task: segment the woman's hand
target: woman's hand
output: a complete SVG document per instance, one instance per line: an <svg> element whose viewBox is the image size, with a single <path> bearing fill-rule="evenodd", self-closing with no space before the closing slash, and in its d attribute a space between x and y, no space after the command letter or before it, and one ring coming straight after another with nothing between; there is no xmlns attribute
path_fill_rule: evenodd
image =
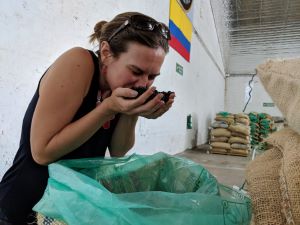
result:
<svg viewBox="0 0 300 225"><path fill-rule="evenodd" d="M151 119L155 119L155 118L159 117L169 110L172 105L174 101L175 94L173 93L171 94L167 103L161 100L163 94L156 95L153 99L146 103L145 103L148 98L154 93L156 87L151 87L140 96L134 100L138 93L130 88L118 88L113 91L110 97L105 99L102 104L106 104L107 109L108 108L109 112L113 114L120 113L128 115L132 115L141 116Z"/></svg>
<svg viewBox="0 0 300 225"><path fill-rule="evenodd" d="M171 107L174 101L175 95L175 93L172 93L169 97L168 101L166 103L160 99L163 97L163 94L157 94L159 95L154 98L159 97L157 98L161 101L160 102L159 104L152 108L150 108L150 110L145 112L139 115L149 119L155 119L161 116L168 111ZM152 100L145 104L146 105L152 101Z"/></svg>

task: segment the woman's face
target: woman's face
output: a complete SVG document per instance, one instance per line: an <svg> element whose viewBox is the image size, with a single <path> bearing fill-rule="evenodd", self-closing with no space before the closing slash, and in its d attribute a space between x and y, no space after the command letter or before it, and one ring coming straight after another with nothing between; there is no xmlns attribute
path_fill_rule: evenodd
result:
<svg viewBox="0 0 300 225"><path fill-rule="evenodd" d="M150 87L154 81L154 80L160 73L160 69L165 57L165 53L163 48L159 47L155 49L136 43L128 43L128 51L120 54L118 58L116 58L109 56L105 62L106 68L106 73L103 74L103 86L112 90L113 90L119 87L124 87L128 88L137 87Z"/></svg>

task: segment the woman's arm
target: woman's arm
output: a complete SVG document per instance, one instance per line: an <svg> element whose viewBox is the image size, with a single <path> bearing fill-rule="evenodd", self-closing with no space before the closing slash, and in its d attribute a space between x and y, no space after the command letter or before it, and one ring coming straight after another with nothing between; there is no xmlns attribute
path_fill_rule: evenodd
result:
<svg viewBox="0 0 300 225"><path fill-rule="evenodd" d="M74 116L81 105L83 100L87 93L91 82L94 70L94 66L92 58L90 54L87 50L80 48L74 48L65 53L57 59L47 72L41 82L39 90L39 99L32 119L31 134L30 138L32 155L35 161L40 164L45 165L50 163L69 153L84 143L108 120L112 118L114 114L101 104L89 113L78 120L71 123Z"/></svg>
<svg viewBox="0 0 300 225"><path fill-rule="evenodd" d="M111 141L110 149L110 155L113 157L119 157L123 156L133 147L135 140L135 128L138 118L138 116L134 115L130 116L128 115L122 114L119 119L114 131Z"/></svg>

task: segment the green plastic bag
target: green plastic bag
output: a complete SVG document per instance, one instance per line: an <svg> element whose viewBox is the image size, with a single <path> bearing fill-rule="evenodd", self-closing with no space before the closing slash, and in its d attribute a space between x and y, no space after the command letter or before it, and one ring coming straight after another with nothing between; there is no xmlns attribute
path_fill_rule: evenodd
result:
<svg viewBox="0 0 300 225"><path fill-rule="evenodd" d="M201 224L208 225L246 225L250 223L251 215L251 206L249 198L239 191L222 185L203 167L187 159L171 156L164 153L159 153L149 156L133 155L128 157L105 159L100 158L91 159L64 160L49 165L49 178L47 187L43 197L35 206L34 210L46 216L60 220L72 225L151 225L168 224L197 225Z"/></svg>

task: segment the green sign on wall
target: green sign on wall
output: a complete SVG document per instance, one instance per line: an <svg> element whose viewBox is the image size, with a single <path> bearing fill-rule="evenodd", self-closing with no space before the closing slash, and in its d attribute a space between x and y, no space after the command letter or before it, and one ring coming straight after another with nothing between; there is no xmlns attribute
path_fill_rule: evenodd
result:
<svg viewBox="0 0 300 225"><path fill-rule="evenodd" d="M274 103L265 103L264 101L263 106L264 107L274 107Z"/></svg>
<svg viewBox="0 0 300 225"><path fill-rule="evenodd" d="M181 75L183 75L183 66L179 65L181 64L176 63L176 72Z"/></svg>

